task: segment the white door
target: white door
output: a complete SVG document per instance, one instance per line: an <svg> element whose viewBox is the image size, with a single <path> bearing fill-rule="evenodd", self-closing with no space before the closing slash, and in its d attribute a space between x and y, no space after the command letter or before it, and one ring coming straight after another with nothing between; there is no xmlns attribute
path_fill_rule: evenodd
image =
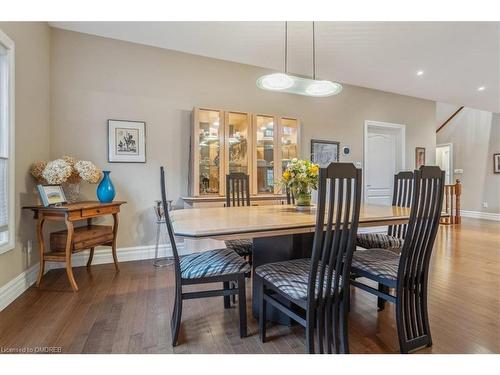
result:
<svg viewBox="0 0 500 375"><path fill-rule="evenodd" d="M365 202L369 204L384 205L392 205L392 200L394 175L404 169L404 126L400 125L367 122L365 137L365 166L364 181Z"/></svg>
<svg viewBox="0 0 500 375"><path fill-rule="evenodd" d="M452 172L452 144L445 144L441 145L436 145L436 165L440 167L441 169L445 171L445 178L446 184L452 184L453 173Z"/></svg>

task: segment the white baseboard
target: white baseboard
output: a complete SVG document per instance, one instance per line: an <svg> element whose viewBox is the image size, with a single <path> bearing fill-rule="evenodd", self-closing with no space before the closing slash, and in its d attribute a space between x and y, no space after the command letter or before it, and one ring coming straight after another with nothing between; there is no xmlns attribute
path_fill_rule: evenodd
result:
<svg viewBox="0 0 500 375"><path fill-rule="evenodd" d="M476 211L474 211L460 210L461 216L470 218L483 219L487 220L500 221L500 213L491 213Z"/></svg>
<svg viewBox="0 0 500 375"><path fill-rule="evenodd" d="M39 266L39 262L32 266L0 288L0 312L4 309L32 285L36 282ZM118 261L122 262L153 259L155 254L155 245L149 246L142 246L123 248L117 249ZM92 265L112 263L113 261L112 254L109 247L107 248L96 248L94 255ZM85 266L88 258L88 250L74 255L72 258L72 265L76 267ZM172 256L171 245L159 245L159 257ZM45 273L53 269L64 268L64 263L58 262L46 262ZM183 255L187 253L183 243L178 243L177 247L179 255Z"/></svg>
<svg viewBox="0 0 500 375"><path fill-rule="evenodd" d="M4 309L32 285L36 282L39 266L39 262L29 268L6 284L0 287L0 312Z"/></svg>

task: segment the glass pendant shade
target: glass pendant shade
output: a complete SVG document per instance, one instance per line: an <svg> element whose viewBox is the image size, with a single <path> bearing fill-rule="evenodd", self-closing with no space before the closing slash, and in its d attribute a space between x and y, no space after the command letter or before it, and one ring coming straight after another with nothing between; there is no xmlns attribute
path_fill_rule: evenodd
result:
<svg viewBox="0 0 500 375"><path fill-rule="evenodd" d="M257 85L259 88L271 91L277 91L307 96L320 97L324 97L339 94L342 90L342 85L338 83L325 80L316 80L280 73L271 74L262 76L257 80Z"/></svg>
<svg viewBox="0 0 500 375"><path fill-rule="evenodd" d="M261 88L274 91L280 91L288 89L294 85L294 81L293 78L286 74L280 73L275 73L260 77L257 82L257 85Z"/></svg>

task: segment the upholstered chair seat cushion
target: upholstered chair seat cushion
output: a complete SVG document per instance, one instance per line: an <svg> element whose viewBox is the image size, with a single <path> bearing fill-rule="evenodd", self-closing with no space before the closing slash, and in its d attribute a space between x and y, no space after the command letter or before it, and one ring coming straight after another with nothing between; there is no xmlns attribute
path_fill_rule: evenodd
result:
<svg viewBox="0 0 500 375"><path fill-rule="evenodd" d="M255 269L256 274L275 287L282 293L296 300L307 300L307 295L308 281L310 270L311 260L308 258L301 258L292 260L267 264L260 266ZM325 277L324 284L324 290L326 290L327 285L327 281ZM319 280L317 280L316 293L318 293Z"/></svg>
<svg viewBox="0 0 500 375"><path fill-rule="evenodd" d="M396 237L381 233L359 233L357 236L357 245L364 248L369 249L373 248L390 250L398 254L400 253L403 245L404 240Z"/></svg>
<svg viewBox="0 0 500 375"><path fill-rule="evenodd" d="M351 272L359 276L371 278L377 281L382 281L386 286L395 287L397 283L397 278L400 256L392 251L384 249L369 249L367 250L358 250L354 252L352 263Z"/></svg>
<svg viewBox="0 0 500 375"><path fill-rule="evenodd" d="M184 279L193 279L207 277L242 273L246 273L250 271L250 267L248 263L231 249L217 249L204 252L187 255L180 258L181 277Z"/></svg>
<svg viewBox="0 0 500 375"><path fill-rule="evenodd" d="M252 254L252 250L253 242L251 239L238 239L236 240L227 240L226 239L225 244L228 249L231 249L241 256L248 256Z"/></svg>

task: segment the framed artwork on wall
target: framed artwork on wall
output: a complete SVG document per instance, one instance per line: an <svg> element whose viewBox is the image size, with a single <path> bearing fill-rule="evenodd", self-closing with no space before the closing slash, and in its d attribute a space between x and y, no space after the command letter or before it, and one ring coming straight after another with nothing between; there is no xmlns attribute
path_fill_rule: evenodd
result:
<svg viewBox="0 0 500 375"><path fill-rule="evenodd" d="M418 169L423 165L425 165L425 157L426 149L423 147L416 147L415 152L415 168Z"/></svg>
<svg viewBox="0 0 500 375"><path fill-rule="evenodd" d="M332 141L312 139L311 142L311 161L321 167L326 167L332 162L339 162L339 149L340 143L336 141Z"/></svg>
<svg viewBox="0 0 500 375"><path fill-rule="evenodd" d="M497 153L493 155L493 163L494 173L500 173L500 153Z"/></svg>
<svg viewBox="0 0 500 375"><path fill-rule="evenodd" d="M146 163L146 143L145 122L120 120L108 120L108 160L111 164L112 162L133 163Z"/></svg>

